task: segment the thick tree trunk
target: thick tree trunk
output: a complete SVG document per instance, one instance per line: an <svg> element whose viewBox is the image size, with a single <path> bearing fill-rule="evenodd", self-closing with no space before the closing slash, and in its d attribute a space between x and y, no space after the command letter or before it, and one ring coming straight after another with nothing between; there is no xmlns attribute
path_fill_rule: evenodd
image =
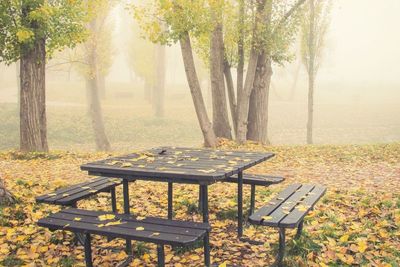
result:
<svg viewBox="0 0 400 267"><path fill-rule="evenodd" d="M227 88L231 114L233 124L234 128L234 132L236 135L236 127L237 119L236 108L237 108L235 92L233 82L231 71L231 69L228 62L226 61L225 60L224 67L224 73L226 81Z"/></svg>
<svg viewBox="0 0 400 267"><path fill-rule="evenodd" d="M315 11L314 0L310 0L310 17L309 40L309 53L308 76L309 80L308 105L308 110L307 133L307 143L312 145L313 141L313 107L314 93L315 71L315 42L314 38L315 30L314 24L315 16Z"/></svg>
<svg viewBox="0 0 400 267"><path fill-rule="evenodd" d="M250 56L247 69L246 78L244 83L243 90L237 92L237 133L236 137L238 143L243 143L246 141L247 133L247 128L249 108L250 97L254 82L258 62L259 54L260 54L256 46L259 44L260 39L257 33L259 24L264 22L265 16L265 11L264 9L266 0L257 0L257 8L255 17L255 21L253 33L252 47L250 52Z"/></svg>
<svg viewBox="0 0 400 267"><path fill-rule="evenodd" d="M98 74L98 83L99 95L100 99L104 100L106 97L106 91L105 78L104 73L103 75L100 71Z"/></svg>
<svg viewBox="0 0 400 267"><path fill-rule="evenodd" d="M16 68L16 72L17 88L17 104L18 110L20 107L21 90L20 73L20 61L19 59L16 63L15 61Z"/></svg>
<svg viewBox="0 0 400 267"><path fill-rule="evenodd" d="M272 72L271 59L263 52L260 56L258 60L256 77L255 77L253 89L250 97L250 101L248 119L247 139L259 142L266 144L269 144L268 135L268 108L269 92Z"/></svg>
<svg viewBox="0 0 400 267"><path fill-rule="evenodd" d="M185 69L187 80L189 85L197 116L203 135L204 139L204 145L207 147L215 147L217 144L217 140L211 123L208 117L203 98L198 78L195 67L190 39L189 34L185 33L182 37L180 41L181 50Z"/></svg>
<svg viewBox="0 0 400 267"><path fill-rule="evenodd" d="M164 115L164 109L165 87L166 64L166 47L162 45L156 45L156 58L157 62L156 71L156 76L155 87L154 85L155 92L153 92L153 107L155 114L156 117L163 117Z"/></svg>
<svg viewBox="0 0 400 267"><path fill-rule="evenodd" d="M237 134L236 138L238 143L243 143L246 141L247 129L247 123L249 108L250 96L254 81L256 70L258 58L258 52L254 49L252 49L251 52L247 70L245 83L242 91L238 91L237 112Z"/></svg>
<svg viewBox="0 0 400 267"><path fill-rule="evenodd" d="M210 52L210 74L212 95L213 117L213 126L215 134L219 137L227 138L231 139L232 138L228 115L226 98L224 78L224 49L223 42L222 23L216 22L214 29L211 35ZM218 21L217 15L213 15L215 21Z"/></svg>
<svg viewBox="0 0 400 267"><path fill-rule="evenodd" d="M47 134L46 109L45 98L45 63L46 58L45 43L44 38L36 41L30 51L22 55L20 62L20 147L21 151L48 151Z"/></svg>
<svg viewBox="0 0 400 267"><path fill-rule="evenodd" d="M0 205L9 205L15 202L16 201L14 196L7 190L3 179L2 179L0 175Z"/></svg>
<svg viewBox="0 0 400 267"><path fill-rule="evenodd" d="M244 68L244 28L243 30L244 24L244 11L245 7L244 0L239 0L239 23L238 27L240 27L239 33L238 48L238 55L237 76L237 90L238 92L243 90L243 86Z"/></svg>

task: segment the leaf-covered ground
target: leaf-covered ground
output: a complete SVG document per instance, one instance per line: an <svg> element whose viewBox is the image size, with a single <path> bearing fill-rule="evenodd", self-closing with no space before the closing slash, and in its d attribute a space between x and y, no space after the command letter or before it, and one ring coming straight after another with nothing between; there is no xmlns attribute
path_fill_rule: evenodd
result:
<svg viewBox="0 0 400 267"><path fill-rule="evenodd" d="M400 266L400 144L357 146L319 146L267 147L251 144L239 147L229 142L221 142L221 149L260 150L271 151L277 154L276 158L248 170L255 173L282 175L287 178L284 183L257 190L257 207L261 205L289 183L300 182L319 183L328 186L328 192L315 209L306 219L303 237L295 242L289 236L286 259L287 266ZM91 178L79 169L79 165L85 162L110 156L112 154L94 154L80 153L22 154L15 152L2 152L0 156L0 172L8 187L18 197L19 203L11 207L0 207L0 266L83 266L83 247L74 245L71 233L59 231L53 233L34 224L38 219L60 208L42 204L35 204L34 197L60 187ZM267 266L273 262L277 247L278 236L276 230L271 228L246 226L245 235L266 243L258 246L240 242L236 239L236 186L232 184L217 184L210 187L210 217L212 226L211 241L212 262L220 264L225 263L242 266ZM167 211L166 184L146 182L131 183L131 211L142 216L150 215L166 217ZM174 189L175 217L188 220L202 220L197 211L198 187L177 185ZM125 257L125 253L108 247L123 248L123 241L115 240L109 243L103 238L97 237L95 241L94 258L96 266L112 266ZM171 266L202 266L202 247L191 251L186 251L178 248L166 250L166 262ZM134 243L136 257L131 266L153 266L156 260L156 250L152 244ZM109 210L110 200L108 194L103 194L80 203L80 208ZM249 203L249 188L245 188L245 205ZM122 210L121 188L118 192L119 210ZM295 231L289 231L289 235L293 235Z"/></svg>

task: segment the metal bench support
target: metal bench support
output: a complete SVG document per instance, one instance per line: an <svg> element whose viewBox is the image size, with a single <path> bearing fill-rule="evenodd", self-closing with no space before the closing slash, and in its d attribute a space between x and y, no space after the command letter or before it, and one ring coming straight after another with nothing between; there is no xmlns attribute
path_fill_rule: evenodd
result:
<svg viewBox="0 0 400 267"><path fill-rule="evenodd" d="M84 237L84 247L85 257L86 267L93 267L92 257L91 242L91 238L90 234L85 234Z"/></svg>
<svg viewBox="0 0 400 267"><path fill-rule="evenodd" d="M294 238L296 239L300 238L303 228L303 220L299 223L296 234Z"/></svg>
<svg viewBox="0 0 400 267"><path fill-rule="evenodd" d="M110 191L111 197L111 202L112 210L115 214L117 211L116 195L116 191L114 186L113 189L112 187Z"/></svg>
<svg viewBox="0 0 400 267"><path fill-rule="evenodd" d="M164 267L165 265L165 259L164 246L162 245L157 245L157 249L158 261L158 267Z"/></svg>
<svg viewBox="0 0 400 267"><path fill-rule="evenodd" d="M168 219L172 219L173 217L173 184L172 182L168 182Z"/></svg>
<svg viewBox="0 0 400 267"><path fill-rule="evenodd" d="M200 185L200 189L201 195L202 197L200 202L202 202L201 204L203 211L203 222L207 223L209 222L208 203L208 186L206 185ZM209 267L211 263L210 262L210 248L209 237L209 233L207 232L204 237L204 262L205 266Z"/></svg>
<svg viewBox="0 0 400 267"><path fill-rule="evenodd" d="M279 228L279 246L277 258L275 263L274 266L282 267L283 265L283 261L285 250L285 228Z"/></svg>
<svg viewBox="0 0 400 267"><path fill-rule="evenodd" d="M255 197L256 189L256 185L252 184L251 187L251 194L250 205L249 216L253 214L255 209Z"/></svg>
<svg viewBox="0 0 400 267"><path fill-rule="evenodd" d="M127 179L123 179L123 188L124 206L124 213L126 214L130 214L130 210L129 195L129 182ZM132 253L132 246L131 241L130 239L126 239L126 253L129 255L133 254Z"/></svg>

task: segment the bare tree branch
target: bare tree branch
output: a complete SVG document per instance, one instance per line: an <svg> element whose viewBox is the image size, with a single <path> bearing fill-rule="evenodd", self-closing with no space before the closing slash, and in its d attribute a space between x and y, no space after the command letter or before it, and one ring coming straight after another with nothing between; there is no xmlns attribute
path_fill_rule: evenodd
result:
<svg viewBox="0 0 400 267"><path fill-rule="evenodd" d="M272 36L275 36L278 32L280 29L290 17L300 6L306 2L306 0L299 0L281 19L278 23L274 30L273 29Z"/></svg>

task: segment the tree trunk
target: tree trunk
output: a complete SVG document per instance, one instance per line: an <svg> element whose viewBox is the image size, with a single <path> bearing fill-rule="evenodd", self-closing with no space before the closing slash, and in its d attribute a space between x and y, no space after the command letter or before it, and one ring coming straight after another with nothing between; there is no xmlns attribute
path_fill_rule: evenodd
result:
<svg viewBox="0 0 400 267"><path fill-rule="evenodd" d="M243 30L244 24L244 11L245 7L244 0L239 0L239 23L238 27L240 27L239 33L238 48L238 55L237 76L237 92L242 91L243 89L244 66L244 28ZM237 135L236 129L236 125L235 128L235 134Z"/></svg>
<svg viewBox="0 0 400 267"><path fill-rule="evenodd" d="M268 135L268 107L269 93L272 71L271 60L269 56L268 57L264 51L260 56L258 60L256 77L255 77L253 89L250 97L250 101L248 119L247 139L259 142L266 144L269 144Z"/></svg>
<svg viewBox="0 0 400 267"><path fill-rule="evenodd" d="M46 109L45 98L45 66L46 60L45 39L39 39L34 43L32 48L27 52L23 54L20 60L20 135L20 149L23 151L48 151L47 134Z"/></svg>
<svg viewBox="0 0 400 267"><path fill-rule="evenodd" d="M258 52L253 48L251 52L247 70L245 83L242 91L238 91L237 112L237 134L236 138L238 143L243 143L246 141L247 129L247 123L249 108L249 104L251 92L255 76L258 58Z"/></svg>
<svg viewBox="0 0 400 267"><path fill-rule="evenodd" d="M192 49L189 34L185 33L180 40L181 51L183 59L187 80L189 85L197 116L203 135L204 139L204 145L207 147L215 147L217 144L217 140L211 123L208 117L203 98L201 90L200 85L196 71L194 62Z"/></svg>
<svg viewBox="0 0 400 267"><path fill-rule="evenodd" d="M264 22L265 16L264 8L266 0L257 0L257 7L253 32L252 48L251 48L246 77L243 88L243 90L238 90L237 97L237 134L236 138L238 143L243 143L246 141L247 133L247 128L249 108L250 97L253 86L258 62L259 54L260 54L256 46L259 44L260 39L257 32L259 24Z"/></svg>
<svg viewBox="0 0 400 267"><path fill-rule="evenodd" d="M309 41L309 57L308 76L309 80L308 105L308 110L307 133L307 143L312 145L313 141L313 103L314 93L315 71L314 66L315 60L314 31L315 9L314 4L314 0L310 0L310 18Z"/></svg>
<svg viewBox="0 0 400 267"><path fill-rule="evenodd" d="M106 135L105 130L101 105L100 101L99 90L99 75L100 73L97 58L97 48L95 44L91 44L88 52L88 56L87 60L89 68L89 76L87 79L86 83L88 102L88 110L95 138L96 148L99 151L106 151L110 150L110 144ZM90 28L94 33L96 30L96 20L93 20L90 24Z"/></svg>
<svg viewBox="0 0 400 267"><path fill-rule="evenodd" d="M9 205L15 202L16 200L14 196L7 190L3 179L0 176L0 205Z"/></svg>
<svg viewBox="0 0 400 267"><path fill-rule="evenodd" d="M110 150L110 144L106 135L103 120L102 110L98 93L98 84L96 76L91 78L87 79L86 84L89 110L88 110L91 121L92 127L94 134L96 146L96 150L101 151L106 151Z"/></svg>
<svg viewBox="0 0 400 267"><path fill-rule="evenodd" d="M151 103L153 90L152 82L149 82L146 78L144 81L144 95L145 101L148 101L146 102Z"/></svg>
<svg viewBox="0 0 400 267"><path fill-rule="evenodd" d="M156 45L156 57L157 63L156 70L155 85L154 87L155 91L153 94L153 107L155 114L156 117L163 117L164 115L164 109L165 87L166 64L166 47L163 45Z"/></svg>
<svg viewBox="0 0 400 267"><path fill-rule="evenodd" d="M104 100L106 97L106 91L105 78L104 73L103 75L100 71L98 74L98 83L99 95L100 99Z"/></svg>
<svg viewBox="0 0 400 267"><path fill-rule="evenodd" d="M210 50L210 71L211 87L212 95L213 117L213 125L214 131L217 137L221 137L230 139L232 138L228 115L226 99L225 87L224 78L224 55L223 38L222 25L220 22L216 22L214 29L211 35ZM220 20L213 14L214 21L218 21Z"/></svg>
<svg viewBox="0 0 400 267"><path fill-rule="evenodd" d="M16 63L15 61L16 68L16 72L17 88L17 104L18 110L20 107L21 90L20 73L20 61L19 59Z"/></svg>
<svg viewBox="0 0 400 267"><path fill-rule="evenodd" d="M235 93L233 82L230 65L227 61L225 61L224 66L224 74L226 81L229 102L230 106L231 114L234 130L235 135L236 135L237 113L236 115L237 107Z"/></svg>

